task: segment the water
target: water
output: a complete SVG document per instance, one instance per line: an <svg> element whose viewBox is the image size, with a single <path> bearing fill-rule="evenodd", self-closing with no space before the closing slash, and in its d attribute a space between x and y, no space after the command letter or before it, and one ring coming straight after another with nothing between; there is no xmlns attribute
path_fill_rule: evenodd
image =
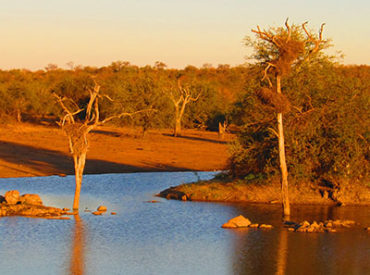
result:
<svg viewBox="0 0 370 275"><path fill-rule="evenodd" d="M170 186L197 180L197 175L191 172L178 172L174 173L151 173L88 175L84 177L80 205L80 216L66 220L33 219L20 217L0 218L0 260L1 274L197 274L370 274L370 234L360 228L349 232L309 234L289 232L281 227L281 207L277 205L222 204L170 201L153 197L154 194ZM0 193L16 188L22 193L39 193L45 204L60 207L68 207L72 205L74 190L74 178L70 176L64 178L54 177L0 179ZM365 226L370 226L370 207L320 207L306 206L292 209L293 217L297 220L353 219ZM252 229L234 230L224 230L220 226L230 218L242 214L257 223L268 223L274 225L274 229L266 231ZM108 207L108 213L103 216L95 216L82 210L86 208L93 210L102 203ZM211 178L215 173L198 173L202 179ZM156 198L161 203L149 203L145 202ZM117 212L117 215L109 215L111 211Z"/></svg>

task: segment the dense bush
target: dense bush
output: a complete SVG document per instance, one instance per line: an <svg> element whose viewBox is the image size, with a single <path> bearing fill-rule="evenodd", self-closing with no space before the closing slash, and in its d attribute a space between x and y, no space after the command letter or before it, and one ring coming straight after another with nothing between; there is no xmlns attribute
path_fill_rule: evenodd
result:
<svg viewBox="0 0 370 275"><path fill-rule="evenodd" d="M291 111L284 115L284 124L288 170L291 177L296 179L337 184L340 179L356 180L369 183L369 151L370 133L369 129L370 121L369 115L370 93L370 68L366 66L347 67L335 65L328 61L322 60L308 66L301 68L299 72L294 72L283 84L284 92L291 104ZM275 113L271 109L260 102L255 92L259 87L255 85L251 91L249 87L235 106L233 115L243 128L239 135L238 141L232 146L231 171L235 177L248 177L252 175L262 175L266 178L279 173L279 164L278 160Z"/></svg>

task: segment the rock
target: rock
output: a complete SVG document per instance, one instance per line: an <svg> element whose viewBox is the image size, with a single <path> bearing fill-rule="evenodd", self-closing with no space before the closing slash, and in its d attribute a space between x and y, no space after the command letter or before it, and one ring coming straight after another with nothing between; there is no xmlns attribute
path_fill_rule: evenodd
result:
<svg viewBox="0 0 370 275"><path fill-rule="evenodd" d="M94 215L101 215L104 213L101 211L95 211L91 213Z"/></svg>
<svg viewBox="0 0 370 275"><path fill-rule="evenodd" d="M188 199L190 198L183 192L175 190L175 188L171 187L167 189L161 192L160 192L159 196L162 197L163 197L169 200L170 199L179 200L183 200L183 199L185 195L187 200Z"/></svg>
<svg viewBox="0 0 370 275"><path fill-rule="evenodd" d="M307 221L305 221L301 223L300 224L301 227L306 227L310 226L310 223Z"/></svg>
<svg viewBox="0 0 370 275"><path fill-rule="evenodd" d="M223 223L222 228L239 228L236 226L237 225L231 222L228 222L224 224Z"/></svg>
<svg viewBox="0 0 370 275"><path fill-rule="evenodd" d="M309 226L312 228L315 230L316 230L320 229L320 225L315 221Z"/></svg>
<svg viewBox="0 0 370 275"><path fill-rule="evenodd" d="M183 201L187 201L187 195L186 194L182 196L181 199Z"/></svg>
<svg viewBox="0 0 370 275"><path fill-rule="evenodd" d="M259 226L259 224L251 224L247 227L254 228L258 228Z"/></svg>
<svg viewBox="0 0 370 275"><path fill-rule="evenodd" d="M161 201L155 200L152 200L148 201L145 202L149 203L158 203Z"/></svg>
<svg viewBox="0 0 370 275"><path fill-rule="evenodd" d="M39 205L43 205L43 203L39 195L35 194L23 194L19 199L20 202L24 204Z"/></svg>
<svg viewBox="0 0 370 275"><path fill-rule="evenodd" d="M288 228L288 230L294 232L296 230L293 228Z"/></svg>
<svg viewBox="0 0 370 275"><path fill-rule="evenodd" d="M19 202L20 195L19 191L15 190L10 190L12 191L7 191L4 196L7 203L11 205L12 204L17 204L18 200Z"/></svg>
<svg viewBox="0 0 370 275"><path fill-rule="evenodd" d="M326 222L325 222L324 226L327 228L332 228L333 227L333 223L330 221Z"/></svg>
<svg viewBox="0 0 370 275"><path fill-rule="evenodd" d="M107 207L103 205L102 205L98 207L97 210L98 211L102 212L106 212L107 211Z"/></svg>
<svg viewBox="0 0 370 275"><path fill-rule="evenodd" d="M52 217L64 215L65 213L62 209L51 207L47 207L42 205L20 204L4 204L0 207L1 211L1 216L20 216L37 217L41 218L46 217Z"/></svg>
<svg viewBox="0 0 370 275"><path fill-rule="evenodd" d="M222 228L239 228L248 227L251 223L251 221L243 216L241 215L239 216L234 218L229 220L229 221L222 226Z"/></svg>
<svg viewBox="0 0 370 275"><path fill-rule="evenodd" d="M367 231L370 232L370 227L368 227L364 229Z"/></svg>
<svg viewBox="0 0 370 275"><path fill-rule="evenodd" d="M111 215L116 215L118 213L114 212L111 212Z"/></svg>
<svg viewBox="0 0 370 275"><path fill-rule="evenodd" d="M262 229L271 229L274 227L272 225L266 224L263 224L259 225L259 228Z"/></svg>
<svg viewBox="0 0 370 275"><path fill-rule="evenodd" d="M6 203L5 197L1 195L0 196L0 205L2 203Z"/></svg>

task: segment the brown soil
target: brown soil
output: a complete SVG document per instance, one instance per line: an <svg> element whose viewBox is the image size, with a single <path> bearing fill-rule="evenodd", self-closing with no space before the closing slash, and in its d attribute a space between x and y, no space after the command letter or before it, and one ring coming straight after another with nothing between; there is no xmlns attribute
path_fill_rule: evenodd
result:
<svg viewBox="0 0 370 275"><path fill-rule="evenodd" d="M85 171L86 174L116 173L154 171L187 171L191 170L202 171L220 170L225 169L228 157L227 141L232 139L233 135L226 135L225 141L218 139L218 133L193 130L185 130L182 137L173 138L171 130L152 130L142 139L140 129L108 127L102 127L90 134L90 143ZM56 127L37 126L28 124L3 125L0 129L0 177L19 177L73 174L73 162L68 150L68 140L62 131Z"/></svg>

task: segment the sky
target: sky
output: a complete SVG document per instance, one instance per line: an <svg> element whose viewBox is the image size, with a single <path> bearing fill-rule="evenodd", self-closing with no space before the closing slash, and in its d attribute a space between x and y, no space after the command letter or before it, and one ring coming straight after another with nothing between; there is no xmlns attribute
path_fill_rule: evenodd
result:
<svg viewBox="0 0 370 275"><path fill-rule="evenodd" d="M108 65L115 61L126 61L139 66L152 65L157 61L165 62L169 68L183 68L189 65L200 67L206 63L216 66L220 64L240 65L246 62L246 56L251 55L251 49L244 46L243 39L246 35L253 36L251 29L259 25L263 28L282 26L288 16L289 22L297 24L309 21L309 28L317 32L322 22L326 22L323 37L332 39L334 47L327 53L331 54L341 51L345 57L339 61L345 64L370 64L370 0L312 0L308 1L296 0L179 0L0 0L1 7L0 12L0 69L5 70L19 68L34 70L42 69L50 63L66 69L68 61L76 65L101 67Z"/></svg>

